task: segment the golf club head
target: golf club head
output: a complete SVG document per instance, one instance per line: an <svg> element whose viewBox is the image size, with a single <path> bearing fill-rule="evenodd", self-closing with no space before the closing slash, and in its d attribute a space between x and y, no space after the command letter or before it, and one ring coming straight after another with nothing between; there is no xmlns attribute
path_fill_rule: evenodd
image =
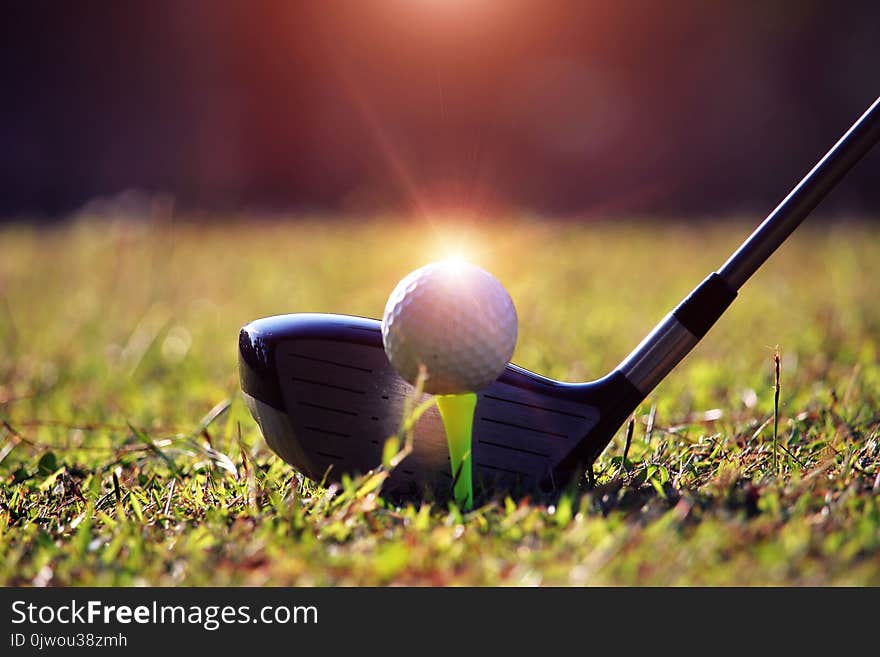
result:
<svg viewBox="0 0 880 657"><path fill-rule="evenodd" d="M576 384L554 381L510 364L493 384L479 393L474 419L472 451L476 491L553 489L566 484L596 458L637 405L694 347L737 297L737 291L843 177L880 139L880 97L716 272L709 275L608 375L593 382ZM261 319L244 326L239 335L240 380L244 396L271 449L312 479L337 479L346 473L365 473L379 465L385 440L399 431L407 401L414 389L398 375L385 356L379 321L342 315L296 314ZM415 424L413 452L391 474L384 492L419 494L429 490L442 497L451 493L452 476L443 426L434 405Z"/></svg>
<svg viewBox="0 0 880 657"><path fill-rule="evenodd" d="M270 448L310 479L335 481L345 474L365 473L381 464L384 442L400 430L407 400L415 394L414 388L397 374L384 353L379 321L353 316L318 314L291 314L256 320L241 329L239 343L240 380L244 397ZM643 397L618 373L590 383L573 384L554 381L510 364L493 384L478 394L473 433L474 484L478 493L548 490L564 486L598 455ZM444 429L436 406L431 406L415 425L413 451L391 474L383 491L398 496L421 496L430 491L436 498L446 498L452 489L452 475Z"/></svg>

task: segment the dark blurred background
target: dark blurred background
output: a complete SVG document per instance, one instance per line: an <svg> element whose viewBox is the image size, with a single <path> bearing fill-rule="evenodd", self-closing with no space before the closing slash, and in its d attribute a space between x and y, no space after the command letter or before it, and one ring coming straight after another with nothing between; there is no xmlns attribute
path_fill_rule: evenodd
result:
<svg viewBox="0 0 880 657"><path fill-rule="evenodd" d="M94 1L4 3L0 47L0 217L54 218L101 205L95 198L157 198L189 213L291 212L420 213L462 210L480 215L525 211L547 215L588 216L631 214L704 216L769 210L880 92L880 4L877 0L764 2L496 0L229 1ZM880 153L873 153L823 207L828 212L880 215Z"/></svg>

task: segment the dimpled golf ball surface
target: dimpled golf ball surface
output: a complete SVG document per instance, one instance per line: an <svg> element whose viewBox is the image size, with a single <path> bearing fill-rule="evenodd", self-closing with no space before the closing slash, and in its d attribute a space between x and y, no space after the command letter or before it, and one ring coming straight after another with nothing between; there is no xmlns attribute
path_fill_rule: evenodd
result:
<svg viewBox="0 0 880 657"><path fill-rule="evenodd" d="M472 264L456 261L442 261L429 264L414 271L401 280L389 297L382 320L382 333L385 350L390 361L404 379L414 384L419 376L420 365L424 365L428 374L423 388L431 394L456 394L481 390L491 384L502 372L513 353L517 337L517 316L512 300L504 288L491 274Z"/></svg>

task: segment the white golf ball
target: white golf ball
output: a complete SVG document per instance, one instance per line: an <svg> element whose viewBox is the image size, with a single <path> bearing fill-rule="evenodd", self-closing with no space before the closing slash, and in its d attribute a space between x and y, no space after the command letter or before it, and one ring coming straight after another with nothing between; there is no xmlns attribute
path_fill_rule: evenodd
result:
<svg viewBox="0 0 880 657"><path fill-rule="evenodd" d="M415 384L422 364L426 369L425 391L434 394L454 394L477 391L490 385L503 371L514 350L517 337L517 315L511 298L499 281L483 269L463 261L451 260L431 263L410 273L398 283L387 301L382 320L382 334L385 351L391 363L406 380Z"/></svg>

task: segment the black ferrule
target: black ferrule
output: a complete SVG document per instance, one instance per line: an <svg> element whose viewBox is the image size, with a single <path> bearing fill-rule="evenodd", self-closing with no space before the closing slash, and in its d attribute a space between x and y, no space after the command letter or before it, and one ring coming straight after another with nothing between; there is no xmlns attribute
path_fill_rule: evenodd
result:
<svg viewBox="0 0 880 657"><path fill-rule="evenodd" d="M721 276L716 273L712 273L685 299L674 309L673 314L680 323L698 338L702 338L736 298L737 292L728 285Z"/></svg>

